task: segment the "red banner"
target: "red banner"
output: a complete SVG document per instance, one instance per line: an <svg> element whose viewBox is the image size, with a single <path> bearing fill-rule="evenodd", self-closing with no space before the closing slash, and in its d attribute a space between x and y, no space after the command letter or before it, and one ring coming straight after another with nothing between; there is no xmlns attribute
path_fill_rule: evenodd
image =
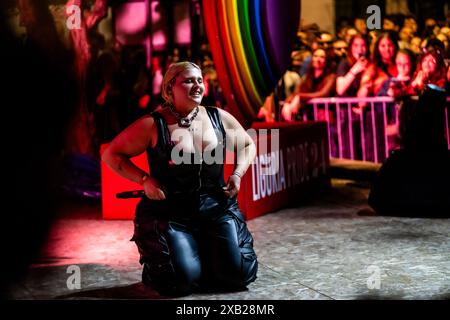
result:
<svg viewBox="0 0 450 320"><path fill-rule="evenodd" d="M241 209L245 214L247 219L251 219L260 215L286 207L295 205L309 198L313 193L330 186L327 131L326 122L312 122L308 123L257 123L252 127L258 133L257 144L258 154L243 179L238 201ZM274 149L271 141L279 135L279 147ZM226 174L233 170L227 166Z"/></svg>

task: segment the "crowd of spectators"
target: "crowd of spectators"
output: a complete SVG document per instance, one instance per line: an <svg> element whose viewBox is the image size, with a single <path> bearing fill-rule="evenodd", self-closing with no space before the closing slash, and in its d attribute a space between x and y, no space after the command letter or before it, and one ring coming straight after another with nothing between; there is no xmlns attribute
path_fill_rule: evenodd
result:
<svg viewBox="0 0 450 320"><path fill-rule="evenodd" d="M270 96L271 102L266 101L259 114L260 120L271 122L276 120L290 121L310 119L325 120L330 123L331 139L337 140L336 109L325 110L319 106L315 115L308 101L313 98L340 97L355 97L364 98L382 96L392 97L399 100L406 96L420 95L427 85L434 85L450 92L450 19L441 23L431 18L425 20L424 28L419 28L414 18L409 16L384 18L382 30L367 30L364 19L355 19L353 25L346 25L338 29L335 35L321 30L316 24L305 26L298 32L298 40L295 48L291 55L291 67L283 76L275 93ZM372 130L371 126L375 124L379 142L385 134L384 130L390 130L387 134L392 136L389 148L395 147L398 142L398 128L392 125L397 110L395 105L387 106L388 128L382 126L383 119L382 108L375 107L375 117L368 102L352 104L352 119L363 119L366 130L364 134L368 135ZM348 132L348 114L346 110L341 110L340 119L341 131ZM370 152L363 158L374 161L373 146L369 145L373 137L365 136L366 149ZM380 143L377 160L383 160L385 153L385 147ZM330 145L332 154L337 155L337 141L331 141ZM354 143L359 144L360 132L357 127L354 131ZM344 153L350 152L348 147L344 146Z"/></svg>
<svg viewBox="0 0 450 320"><path fill-rule="evenodd" d="M296 44L291 56L291 66L281 78L277 87L262 107L259 114L260 120L271 122L276 120L287 121L308 119L313 117L312 111L308 104L309 99L324 97L364 97L387 96L398 98L407 95L418 95L430 83L449 91L450 75L450 19L439 22L431 18L425 20L425 25L420 28L412 16L396 17L384 17L382 30L368 30L364 19L355 19L352 25L345 25L339 28L336 34L323 31L315 24L303 27L298 33ZM93 95L90 99L96 114L98 134L100 142L107 142L129 124L143 114L153 110L162 103L161 90L162 75L171 63L182 60L191 60L202 66L205 83L205 95L203 104L222 107L226 104L219 85L211 54L207 44L203 44L193 55L188 47L173 48L167 51L153 54L150 68L146 65L145 49L141 47L132 47L99 51L94 62L95 70L91 74L95 83ZM361 103L351 106L354 118L368 113L367 103ZM316 115L321 120L336 121L335 111L326 111L319 109ZM340 116L344 127L347 115ZM371 119L367 119L367 127L370 131Z"/></svg>
<svg viewBox="0 0 450 320"><path fill-rule="evenodd" d="M420 94L426 84L433 84L449 91L450 71L450 50L449 46L450 34L449 21L439 22L431 18L425 20L425 25L421 30L412 16L384 18L382 30L367 30L364 19L355 19L354 24L341 27L335 35L325 31L321 31L317 25L305 26L298 34L298 40L291 56L292 62L290 70L283 76L282 89L276 98L284 102L281 118L288 121L302 118L302 107L309 99L319 97L362 97L385 96L397 97ZM359 107L352 110L357 113L363 110L365 104L361 103ZM272 121L268 113L260 113L266 116L266 121Z"/></svg>

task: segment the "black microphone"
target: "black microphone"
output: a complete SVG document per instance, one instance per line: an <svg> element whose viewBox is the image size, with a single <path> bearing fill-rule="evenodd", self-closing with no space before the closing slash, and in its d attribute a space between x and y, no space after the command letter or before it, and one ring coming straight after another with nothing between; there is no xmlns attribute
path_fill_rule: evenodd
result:
<svg viewBox="0 0 450 320"><path fill-rule="evenodd" d="M116 196L117 199L124 199L135 198L139 198L145 196L145 194L144 190L134 190L132 191L128 191L117 193Z"/></svg>

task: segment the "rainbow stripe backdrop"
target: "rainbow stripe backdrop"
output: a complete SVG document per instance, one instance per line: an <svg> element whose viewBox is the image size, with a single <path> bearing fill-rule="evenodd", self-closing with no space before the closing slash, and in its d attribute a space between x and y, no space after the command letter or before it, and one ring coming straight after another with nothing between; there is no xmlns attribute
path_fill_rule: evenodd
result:
<svg viewBox="0 0 450 320"><path fill-rule="evenodd" d="M203 0L203 14L208 38L215 66L217 70L219 82L230 110L244 126L249 126L256 116L265 99L274 89L276 84L288 67L290 62L290 55L297 31L300 18L300 0Z"/></svg>

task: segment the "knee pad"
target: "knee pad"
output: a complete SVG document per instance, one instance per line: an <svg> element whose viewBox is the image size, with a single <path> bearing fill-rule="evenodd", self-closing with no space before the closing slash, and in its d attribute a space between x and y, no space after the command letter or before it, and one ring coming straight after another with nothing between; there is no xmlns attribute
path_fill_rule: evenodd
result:
<svg viewBox="0 0 450 320"><path fill-rule="evenodd" d="M157 291L160 295L173 297L190 295L196 286L194 279L181 279L176 273L171 263L152 263L144 263L142 274L142 282L146 285L151 287Z"/></svg>
<svg viewBox="0 0 450 320"><path fill-rule="evenodd" d="M241 247L241 264L242 262L241 271L241 276L242 286L246 286L257 279L258 264L257 257L253 249L248 247Z"/></svg>

